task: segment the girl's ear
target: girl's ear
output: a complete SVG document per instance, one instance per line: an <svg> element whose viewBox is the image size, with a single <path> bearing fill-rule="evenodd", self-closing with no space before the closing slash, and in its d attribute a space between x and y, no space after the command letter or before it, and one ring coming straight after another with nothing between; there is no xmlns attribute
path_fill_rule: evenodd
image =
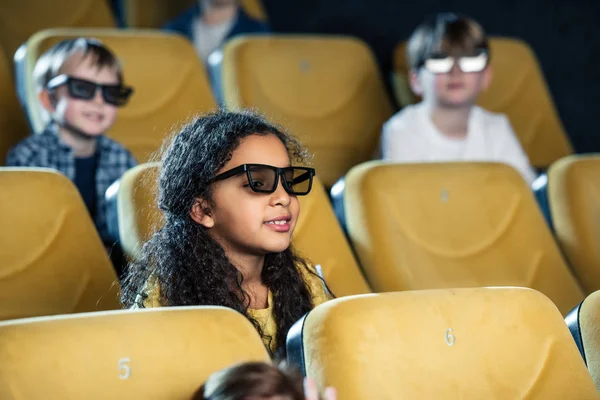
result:
<svg viewBox="0 0 600 400"><path fill-rule="evenodd" d="M208 202L204 199L196 198L190 212L190 217L197 223L207 228L212 228L214 225L214 220L210 212L210 207L209 209Z"/></svg>

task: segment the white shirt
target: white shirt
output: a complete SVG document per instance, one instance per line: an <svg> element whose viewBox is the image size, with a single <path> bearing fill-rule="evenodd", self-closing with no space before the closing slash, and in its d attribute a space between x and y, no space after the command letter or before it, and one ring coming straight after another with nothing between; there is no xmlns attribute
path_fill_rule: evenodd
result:
<svg viewBox="0 0 600 400"><path fill-rule="evenodd" d="M469 118L467 136L463 139L452 139L442 134L433 123L426 107L422 102L404 108L384 124L382 134L382 159L394 162L444 162L467 161L500 162L510 165L517 170L529 185L535 180L536 175L513 130L507 117L503 114L489 112L477 106L473 106Z"/></svg>
<svg viewBox="0 0 600 400"><path fill-rule="evenodd" d="M193 27L193 42L197 52L201 59L205 62L207 61L210 54L221 46L236 21L236 17L224 23L216 25L208 25L203 22L201 18L196 18Z"/></svg>

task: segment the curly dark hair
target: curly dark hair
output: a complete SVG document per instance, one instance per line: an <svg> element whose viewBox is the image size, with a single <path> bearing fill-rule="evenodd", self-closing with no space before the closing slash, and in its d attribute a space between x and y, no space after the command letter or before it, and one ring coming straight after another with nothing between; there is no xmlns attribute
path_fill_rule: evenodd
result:
<svg viewBox="0 0 600 400"><path fill-rule="evenodd" d="M253 135L274 135L280 139L287 149L291 162L304 163L308 160L306 151L296 139L260 116L248 111L238 112L218 111L192 120L175 135L163 152L158 184L158 205L164 216L165 223L143 246L138 257L129 266L123 284L121 300L126 308L136 304L143 307L136 298L141 295L143 301L145 294L141 291L151 274L156 277L160 290L160 302L163 306L218 305L231 308L245 315L253 324L261 336L266 337L257 322L248 314L249 296L242 288L243 276L228 258L222 246L209 235L208 229L192 220L189 214L196 199L201 198L211 204L211 179L231 158L232 154L244 138ZM314 275L303 259L296 255L291 246L281 253L266 254L261 275L262 281L271 291L273 298L273 312L277 327L277 338L267 337L269 341L275 340L275 357L285 357L285 338L291 325L313 308L311 294L298 269L303 268L309 273Z"/></svg>

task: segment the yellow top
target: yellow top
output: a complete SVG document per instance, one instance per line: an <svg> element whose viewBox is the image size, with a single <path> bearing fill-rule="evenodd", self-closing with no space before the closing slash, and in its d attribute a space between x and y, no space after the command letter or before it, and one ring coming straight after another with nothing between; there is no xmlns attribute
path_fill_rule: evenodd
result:
<svg viewBox="0 0 600 400"><path fill-rule="evenodd" d="M271 351L275 351L274 345L276 344L277 328L273 312L273 300L272 293L269 289L268 296L268 306L264 309L248 309L248 314L259 323L264 335L263 340L266 347L270 348ZM322 281L316 276L307 272L304 268L298 268L310 292L314 306L323 303L331 298ZM160 300L160 289L154 276L151 276L142 291L148 296L143 300L143 304L144 308L162 307ZM142 300L139 294L133 308L138 308ZM310 270L315 272L314 268L309 265Z"/></svg>

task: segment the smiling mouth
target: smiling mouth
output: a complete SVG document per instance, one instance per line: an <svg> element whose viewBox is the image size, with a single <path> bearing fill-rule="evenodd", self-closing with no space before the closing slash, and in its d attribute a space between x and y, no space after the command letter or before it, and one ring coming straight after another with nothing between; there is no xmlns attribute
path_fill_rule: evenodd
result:
<svg viewBox="0 0 600 400"><path fill-rule="evenodd" d="M289 232L291 228L291 223L292 217L290 216L286 216L282 217L276 218L275 219L268 221L264 222L264 225L268 226L268 227L276 232L285 233L285 232Z"/></svg>
<svg viewBox="0 0 600 400"><path fill-rule="evenodd" d="M104 115L99 113L84 113L83 115L86 119L98 122L100 122L104 119Z"/></svg>
<svg viewBox="0 0 600 400"><path fill-rule="evenodd" d="M284 225L289 224L289 220L279 220L275 221L271 221L265 222L265 224L270 225Z"/></svg>

